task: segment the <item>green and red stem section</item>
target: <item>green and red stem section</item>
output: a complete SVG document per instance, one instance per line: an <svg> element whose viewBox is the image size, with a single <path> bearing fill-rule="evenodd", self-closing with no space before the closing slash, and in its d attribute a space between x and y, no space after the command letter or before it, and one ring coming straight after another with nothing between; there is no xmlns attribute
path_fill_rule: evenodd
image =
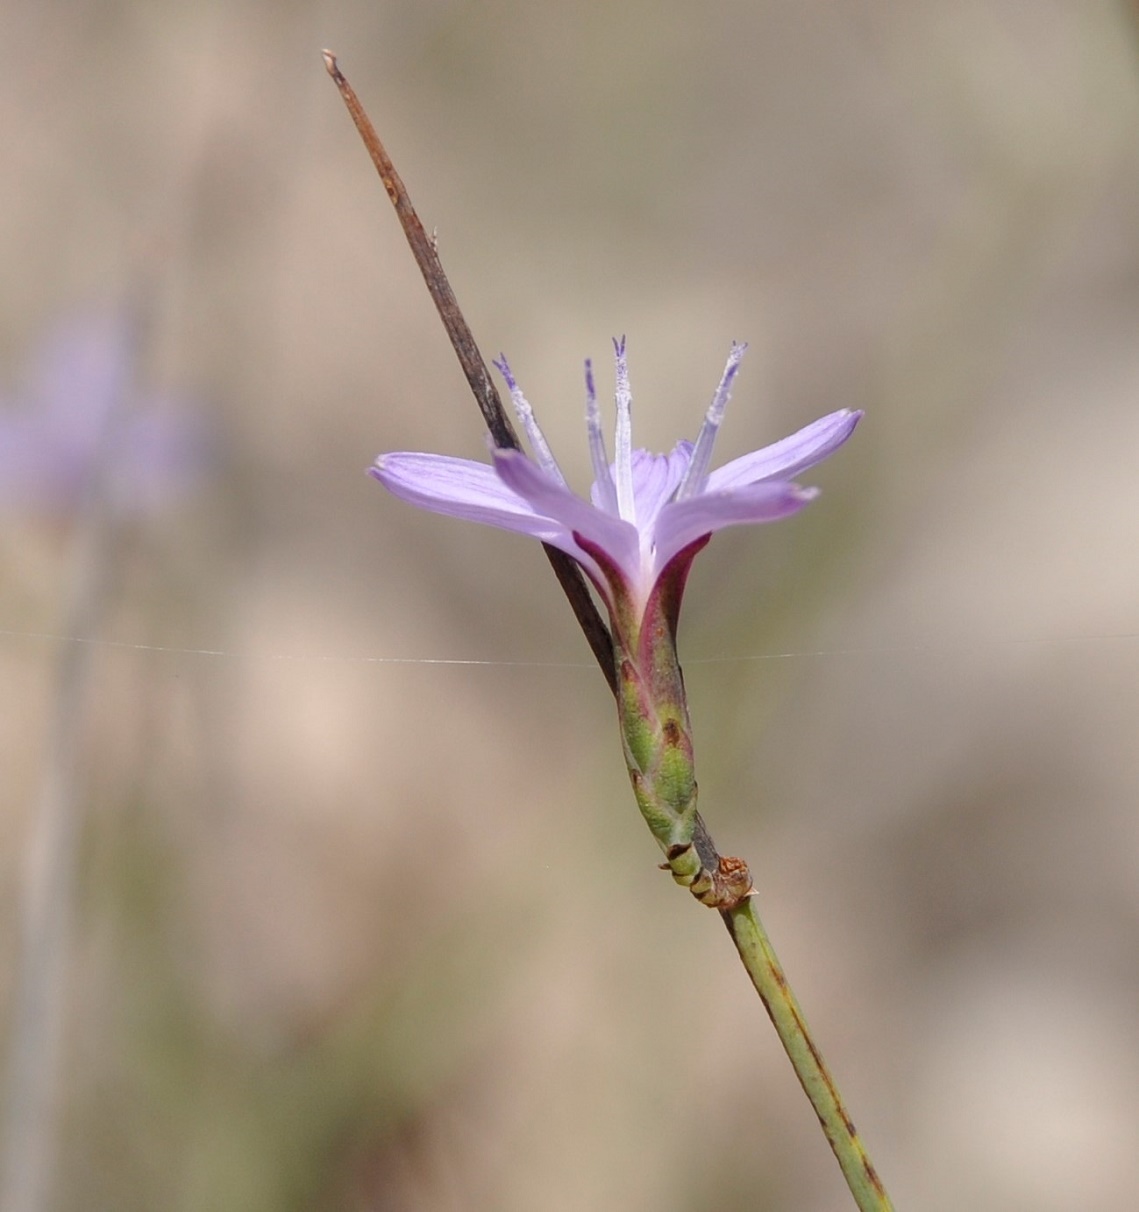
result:
<svg viewBox="0 0 1139 1212"><path fill-rule="evenodd" d="M683 677L676 651L676 634L680 600L691 562L707 539L687 547L664 571L640 612L613 568L595 554L610 579L611 624L617 665L617 703L624 753L636 801L666 860L664 867L703 904L719 910L756 991L763 1002L861 1212L892 1212L892 1205L810 1031L755 908L754 890L748 866L742 859L719 855L698 813L692 736Z"/></svg>

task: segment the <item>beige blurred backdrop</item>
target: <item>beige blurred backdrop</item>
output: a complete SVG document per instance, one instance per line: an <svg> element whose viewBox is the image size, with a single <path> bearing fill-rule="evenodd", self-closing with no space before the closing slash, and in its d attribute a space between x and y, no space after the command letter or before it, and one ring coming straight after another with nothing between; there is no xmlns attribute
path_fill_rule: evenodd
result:
<svg viewBox="0 0 1139 1212"><path fill-rule="evenodd" d="M681 626L705 814L721 847L751 860L774 941L900 1210L1128 1208L1139 1183L1139 746L1139 42L1127 7L1100 2L607 2L145 3L8 0L0 92L0 378L13 389L32 346L62 315L149 287L143 383L201 404L222 440L215 475L190 499L119 534L82 758L83 822L53 1209L70 1210L763 1210L821 1212L852 1206L822 1136L718 922L668 882L629 793L609 698L536 544L409 509L363 474L377 451L419 448L482 457L481 424L385 198L319 58L330 45L379 126L439 247L484 354L505 350L570 477L587 484L580 363L593 355L608 403L610 337L628 334L638 443L661 450L695 431L733 338L752 342L721 440L725 460L845 405L868 413L850 446L808 477L824 494L792 523L719 535L695 566ZM3 518L0 578L0 1006L11 1006L19 881L42 771L71 551L66 529L14 513Z"/></svg>

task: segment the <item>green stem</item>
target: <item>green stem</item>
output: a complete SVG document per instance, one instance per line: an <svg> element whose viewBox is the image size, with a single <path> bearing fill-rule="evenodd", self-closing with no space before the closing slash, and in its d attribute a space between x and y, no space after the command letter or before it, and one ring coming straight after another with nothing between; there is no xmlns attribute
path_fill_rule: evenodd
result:
<svg viewBox="0 0 1139 1212"><path fill-rule="evenodd" d="M840 1094L810 1034L803 1015L756 910L754 894L722 914L748 975L764 1004L800 1082L815 1111L860 1212L892 1212L892 1204L845 1107Z"/></svg>

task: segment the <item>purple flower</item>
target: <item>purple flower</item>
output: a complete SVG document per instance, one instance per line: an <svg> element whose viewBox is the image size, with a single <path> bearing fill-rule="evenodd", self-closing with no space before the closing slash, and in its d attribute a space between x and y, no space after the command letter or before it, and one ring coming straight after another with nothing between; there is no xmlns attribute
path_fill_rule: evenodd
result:
<svg viewBox="0 0 1139 1212"><path fill-rule="evenodd" d="M734 343L695 444L682 440L666 456L632 448L631 403L624 339L616 342L616 409L615 462L608 461L590 363L586 363L587 425L594 480L588 502L570 489L504 357L497 362L534 455L511 449L492 448L493 465L442 455L402 452L380 455L370 473L398 498L430 510L530 535L565 551L580 564L606 602L615 625L637 630L651 596L670 583L677 606L690 561L715 531L733 525L771 521L791 515L817 495L817 489L800 487L791 478L829 456L848 439L863 414L845 409L827 415L789 437L709 471L712 449L746 345Z"/></svg>
<svg viewBox="0 0 1139 1212"><path fill-rule="evenodd" d="M0 506L69 514L82 504L92 477L104 463L110 503L119 510L145 510L179 493L202 473L209 449L201 423L157 400L149 410L134 398L134 345L127 319L117 311L74 318L51 331L34 356L24 397L15 401L0 398Z"/></svg>

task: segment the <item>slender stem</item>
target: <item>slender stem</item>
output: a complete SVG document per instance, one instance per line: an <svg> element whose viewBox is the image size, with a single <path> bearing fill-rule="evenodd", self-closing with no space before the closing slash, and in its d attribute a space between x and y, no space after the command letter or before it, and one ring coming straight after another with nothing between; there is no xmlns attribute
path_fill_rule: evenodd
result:
<svg viewBox="0 0 1139 1212"><path fill-rule="evenodd" d="M860 1212L892 1212L893 1206L820 1053L811 1036L802 1011L792 991L757 912L753 894L722 915L749 976L765 1006L799 1080L816 1113Z"/></svg>
<svg viewBox="0 0 1139 1212"><path fill-rule="evenodd" d="M365 110L338 65L335 54L325 49L323 56L327 71L335 83L395 209L405 235L491 436L497 446L518 449L520 442L442 266L434 237L428 236L405 187ZM548 544L542 546L612 693L617 691L612 642L608 630L592 598L579 566L566 554Z"/></svg>

